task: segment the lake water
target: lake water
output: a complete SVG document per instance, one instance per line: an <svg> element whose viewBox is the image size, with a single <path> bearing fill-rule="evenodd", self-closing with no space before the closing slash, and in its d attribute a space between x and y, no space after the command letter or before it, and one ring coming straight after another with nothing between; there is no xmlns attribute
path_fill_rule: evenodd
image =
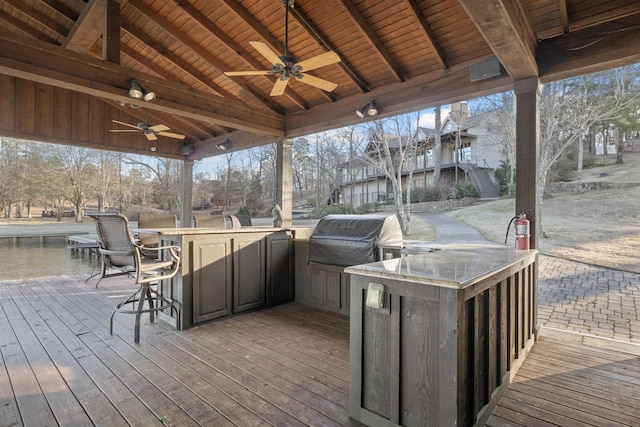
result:
<svg viewBox="0 0 640 427"><path fill-rule="evenodd" d="M86 273L88 278L92 271L97 272L101 266L98 257L83 257L81 251L72 251L66 247L66 243L57 243L33 244L35 243L0 244L0 280L8 280L46 276L52 276L79 273Z"/></svg>

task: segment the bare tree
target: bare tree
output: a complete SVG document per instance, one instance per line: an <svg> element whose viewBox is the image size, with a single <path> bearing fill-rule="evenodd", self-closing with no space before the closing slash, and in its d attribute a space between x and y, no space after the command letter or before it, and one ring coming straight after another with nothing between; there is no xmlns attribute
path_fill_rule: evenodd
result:
<svg viewBox="0 0 640 427"><path fill-rule="evenodd" d="M180 211L181 207L180 187L181 177L181 171L180 162L176 160L165 158L153 158L153 160L139 157L128 157L124 160L126 164L140 166L155 176L154 195L154 202L159 206L161 210L168 212L174 211Z"/></svg>
<svg viewBox="0 0 640 427"><path fill-rule="evenodd" d="M441 110L441 106L437 105L434 110L435 116L435 120L434 127L435 131L434 138L434 151L433 155L434 163L434 169L432 181L432 185L434 188L439 186L440 182L441 168L441 162L442 140L441 136L442 134Z"/></svg>
<svg viewBox="0 0 640 427"><path fill-rule="evenodd" d="M410 233L410 207L412 180L419 135L418 131L420 112L407 114L373 122L374 126L371 133L370 141L367 146L363 158L374 166L379 172L384 174L387 179L389 189L392 193L397 216L403 231L406 235ZM403 179L406 175L406 184Z"/></svg>
<svg viewBox="0 0 640 427"><path fill-rule="evenodd" d="M506 92L483 98L481 105L486 105L479 111L490 111L499 123L500 129L493 133L488 133L486 136L489 141L500 148L506 159L505 163L509 165L509 181L507 184L507 192L510 197L513 193L514 188L516 144L515 129L515 108L513 92Z"/></svg>
<svg viewBox="0 0 640 427"><path fill-rule="evenodd" d="M83 209L88 198L94 193L95 187L95 177L98 172L95 162L96 151L88 148L57 145L48 146L52 164L56 166L58 170L57 179L57 186L60 192L59 194L72 204L76 215L76 222L83 222ZM59 203L58 210L58 219L62 214L62 207ZM54 178L56 174L50 172L49 178Z"/></svg>

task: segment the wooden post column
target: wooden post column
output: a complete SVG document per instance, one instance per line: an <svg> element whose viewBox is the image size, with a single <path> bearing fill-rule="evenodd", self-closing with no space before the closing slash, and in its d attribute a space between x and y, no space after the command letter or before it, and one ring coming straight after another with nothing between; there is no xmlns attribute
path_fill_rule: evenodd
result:
<svg viewBox="0 0 640 427"><path fill-rule="evenodd" d="M181 223L181 227L191 227L192 207L193 207L192 198L193 176L193 160L185 160L183 161L182 178L181 186L182 188L182 202Z"/></svg>
<svg viewBox="0 0 640 427"><path fill-rule="evenodd" d="M540 154L540 134L539 103L541 87L539 79L535 77L516 81L514 87L516 100L516 215L524 211L530 223L530 248L536 250L539 246L539 200L538 193L543 190L538 188L538 174Z"/></svg>
<svg viewBox="0 0 640 427"><path fill-rule="evenodd" d="M283 139L276 140L277 148L276 166L277 170L276 195L276 201L282 209L282 226L292 226L292 197L293 193L292 168L292 151L293 139Z"/></svg>

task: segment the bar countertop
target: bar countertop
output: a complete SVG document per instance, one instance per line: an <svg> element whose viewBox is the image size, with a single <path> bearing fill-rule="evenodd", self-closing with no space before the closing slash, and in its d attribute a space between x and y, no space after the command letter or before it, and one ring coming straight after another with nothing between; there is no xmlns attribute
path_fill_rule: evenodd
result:
<svg viewBox="0 0 640 427"><path fill-rule="evenodd" d="M497 246L493 247L485 246L478 247L459 245L433 247L433 252L414 254L410 254L400 257L346 268L344 272L377 278L385 278L452 288L462 289L498 271L519 263L529 263L532 257L536 256L538 250L530 250L524 251L511 248Z"/></svg>
<svg viewBox="0 0 640 427"><path fill-rule="evenodd" d="M228 228L165 228L143 229L136 229L135 232L141 233L156 234L162 236L180 236L193 235L216 234L232 234L255 233L269 233L285 231L293 231L305 229L307 227L268 227L250 226L252 227Z"/></svg>

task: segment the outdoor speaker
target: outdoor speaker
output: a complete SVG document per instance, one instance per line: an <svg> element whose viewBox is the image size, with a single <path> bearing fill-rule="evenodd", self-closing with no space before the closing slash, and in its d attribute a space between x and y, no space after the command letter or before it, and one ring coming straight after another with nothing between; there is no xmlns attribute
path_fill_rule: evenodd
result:
<svg viewBox="0 0 640 427"><path fill-rule="evenodd" d="M478 81L501 75L502 71L501 65L499 61L495 56L486 60L471 64L469 68L471 81Z"/></svg>
<svg viewBox="0 0 640 427"><path fill-rule="evenodd" d="M190 145L184 145L181 147L181 151L182 155L187 156L188 156L194 153L195 152L195 148L193 144L188 144Z"/></svg>

